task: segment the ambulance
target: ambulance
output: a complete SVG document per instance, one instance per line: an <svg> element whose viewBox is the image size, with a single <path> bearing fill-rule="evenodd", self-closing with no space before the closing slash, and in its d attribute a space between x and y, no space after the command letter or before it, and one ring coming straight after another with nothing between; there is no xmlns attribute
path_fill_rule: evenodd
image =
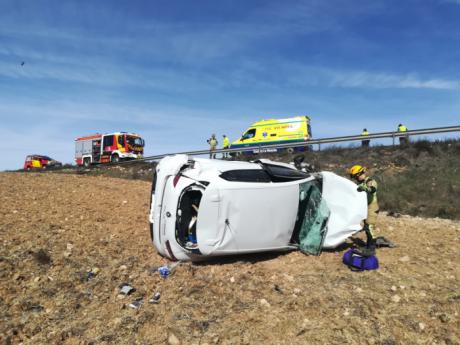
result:
<svg viewBox="0 0 460 345"><path fill-rule="evenodd" d="M240 139L236 140L231 144L231 148L241 148L257 146L257 149L248 150L242 151L242 153L249 154L263 152L276 152L282 149L270 148L265 148L263 147L269 145L306 142L312 138L310 120L309 116L298 116L289 118L279 119L261 120L252 124L243 134ZM295 152L293 150L304 151L309 146L283 149L290 153Z"/></svg>

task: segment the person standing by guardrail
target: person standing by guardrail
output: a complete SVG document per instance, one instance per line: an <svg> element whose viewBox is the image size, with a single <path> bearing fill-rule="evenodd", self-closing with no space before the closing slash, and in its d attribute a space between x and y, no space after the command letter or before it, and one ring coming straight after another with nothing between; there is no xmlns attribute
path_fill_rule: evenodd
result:
<svg viewBox="0 0 460 345"><path fill-rule="evenodd" d="M369 147L370 140L368 139L364 139L366 140L362 140L362 147ZM369 136L369 133L366 128L364 128L361 134L361 136Z"/></svg>
<svg viewBox="0 0 460 345"><path fill-rule="evenodd" d="M405 136L400 136L399 139L400 146L405 146L407 145L409 140L407 135L403 135ZM399 124L398 127L398 132L407 132L407 127L402 124Z"/></svg>
<svg viewBox="0 0 460 345"><path fill-rule="evenodd" d="M228 137L224 134L223 137L223 149L229 149L230 145L230 142ZM222 158L228 158L228 154L229 153L225 152L222 154Z"/></svg>
<svg viewBox="0 0 460 345"><path fill-rule="evenodd" d="M215 134L212 134L211 138L208 139L207 142L210 146L210 154L209 158L211 159L215 159L216 157L215 151L217 147L218 143L217 138L216 140Z"/></svg>

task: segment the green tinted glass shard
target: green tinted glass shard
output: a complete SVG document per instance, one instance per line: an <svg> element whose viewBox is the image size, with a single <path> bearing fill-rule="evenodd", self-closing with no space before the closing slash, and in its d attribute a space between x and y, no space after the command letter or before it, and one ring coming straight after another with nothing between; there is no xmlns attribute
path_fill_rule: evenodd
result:
<svg viewBox="0 0 460 345"><path fill-rule="evenodd" d="M322 197L321 189L315 181L310 181L300 185L299 196L300 201L298 219L302 219L302 223L299 234L299 248L304 253L312 255L319 255L321 252L323 242L327 232L327 223L330 215L330 211L325 201Z"/></svg>

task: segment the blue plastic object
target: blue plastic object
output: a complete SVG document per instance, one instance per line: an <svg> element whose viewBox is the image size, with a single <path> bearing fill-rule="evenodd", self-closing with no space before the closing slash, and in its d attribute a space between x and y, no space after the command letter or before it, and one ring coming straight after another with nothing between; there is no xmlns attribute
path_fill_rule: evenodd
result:
<svg viewBox="0 0 460 345"><path fill-rule="evenodd" d="M344 253L343 258L343 263L348 266L351 270L355 271L374 270L379 268L379 263L377 257L374 255L367 256L363 256L355 252L354 249L350 249Z"/></svg>

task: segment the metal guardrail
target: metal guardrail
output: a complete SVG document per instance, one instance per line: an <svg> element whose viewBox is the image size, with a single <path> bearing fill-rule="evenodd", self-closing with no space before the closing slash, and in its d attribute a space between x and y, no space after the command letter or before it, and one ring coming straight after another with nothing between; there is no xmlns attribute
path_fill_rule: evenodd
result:
<svg viewBox="0 0 460 345"><path fill-rule="evenodd" d="M309 140L304 142L268 145L259 145L229 149L217 149L211 152L214 154L223 153L231 153L247 151L270 152L270 150L278 149L303 147L317 144L320 151L322 143L323 144L342 142L356 141L376 139L387 138L393 138L393 146L395 143L395 139L401 137L406 137L418 135L443 133L460 131L460 126L450 126L448 127L429 128L427 129L409 130L405 132L382 132L365 136L359 135L337 137ZM114 164L126 164L145 161L155 161L170 155L180 154L195 155L201 155L210 154L210 149L202 150L172 153L150 156L135 160L118 162Z"/></svg>

